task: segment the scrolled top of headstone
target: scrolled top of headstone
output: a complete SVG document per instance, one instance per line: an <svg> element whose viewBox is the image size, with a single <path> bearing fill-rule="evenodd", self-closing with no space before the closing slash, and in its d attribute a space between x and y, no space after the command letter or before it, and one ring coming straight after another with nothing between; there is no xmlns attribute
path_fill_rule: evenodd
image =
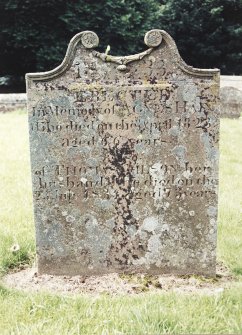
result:
<svg viewBox="0 0 242 335"><path fill-rule="evenodd" d="M157 29L152 29L145 34L144 39L144 43L150 48L158 47L161 43L163 38L162 37L162 31ZM81 33L80 38L82 44L85 48L89 49L97 47L99 44L99 38L95 32L91 31L85 31Z"/></svg>
<svg viewBox="0 0 242 335"><path fill-rule="evenodd" d="M116 69L120 72L124 72L127 70L131 63L145 59L152 53L159 52L155 57L157 58L159 54L169 53L169 59L181 69L185 73L187 73L201 77L206 76L213 77L218 73L218 69L200 69L187 65L181 57L178 50L175 42L171 36L166 31L158 29L152 29L145 34L144 38L144 42L148 49L136 54L124 56L115 56L108 54L99 52L95 50L99 43L99 38L95 32L91 31L84 31L77 34L72 38L68 46L65 58L59 66L50 71L38 73L29 73L26 75L26 79L39 80L50 80L63 74L67 69L71 67L77 51L81 46L84 53L88 53L91 59L93 57L107 63L114 63ZM162 46L164 51L159 51L161 47ZM155 65L151 61L150 66ZM161 59L162 62L165 61Z"/></svg>
<svg viewBox="0 0 242 335"><path fill-rule="evenodd" d="M162 37L162 31L157 29L154 29L149 31L145 34L144 41L144 42L148 47L153 48L159 46L161 43L163 38ZM99 43L99 38L95 32L91 31L85 31L81 33L81 37L80 37L82 45L86 48L89 49L97 47Z"/></svg>
<svg viewBox="0 0 242 335"><path fill-rule="evenodd" d="M149 47L156 47L160 45L162 41L162 35L161 31L157 29L155 29L148 31L145 35L144 40L145 44Z"/></svg>
<svg viewBox="0 0 242 335"><path fill-rule="evenodd" d="M86 31L82 33L81 37L81 41L84 47L88 49L94 48L98 46L99 42L99 38L98 38L97 34L91 31Z"/></svg>

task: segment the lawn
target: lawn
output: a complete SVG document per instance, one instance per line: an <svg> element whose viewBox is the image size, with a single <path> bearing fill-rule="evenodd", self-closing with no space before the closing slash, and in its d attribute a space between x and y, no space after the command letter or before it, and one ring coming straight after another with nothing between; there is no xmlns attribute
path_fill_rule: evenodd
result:
<svg viewBox="0 0 242 335"><path fill-rule="evenodd" d="M242 119L238 120L221 119L219 212L218 227L218 260L226 265L235 277L231 287L218 294L211 295L176 293L172 292L155 294L148 292L137 295L127 296L111 296L103 294L98 296L77 295L73 296L58 295L43 293L26 293L10 289L0 285L0 334L32 334L50 335L61 334L165 334L242 334L242 173ZM1 155L0 170L1 189L0 196L0 270L2 275L11 269L34 263L35 252L34 229L32 208L27 116L24 111L0 115L0 151ZM14 247L19 246L19 252L12 252Z"/></svg>

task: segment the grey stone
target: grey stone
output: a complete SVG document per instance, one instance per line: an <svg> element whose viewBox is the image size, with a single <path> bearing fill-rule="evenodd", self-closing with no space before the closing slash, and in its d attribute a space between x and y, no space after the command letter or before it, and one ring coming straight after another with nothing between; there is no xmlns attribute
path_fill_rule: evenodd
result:
<svg viewBox="0 0 242 335"><path fill-rule="evenodd" d="M35 221L39 273L81 275L103 274L113 272L147 272L151 274L169 273L184 274L192 273L210 275L215 275L218 170L219 112L219 70L202 70L186 65L180 57L174 41L165 31L153 30L145 35L146 50L139 54L123 57L112 56L92 50L98 43L98 36L90 31L78 33L70 42L65 59L60 66L50 72L26 74Z"/></svg>
<svg viewBox="0 0 242 335"><path fill-rule="evenodd" d="M25 109L27 104L27 98L25 93L9 93L5 94L0 94L0 112L9 112L13 111L17 109Z"/></svg>
<svg viewBox="0 0 242 335"><path fill-rule="evenodd" d="M230 118L239 118L242 112L242 91L236 88L230 86L226 87L227 86L220 88L221 108L221 117Z"/></svg>

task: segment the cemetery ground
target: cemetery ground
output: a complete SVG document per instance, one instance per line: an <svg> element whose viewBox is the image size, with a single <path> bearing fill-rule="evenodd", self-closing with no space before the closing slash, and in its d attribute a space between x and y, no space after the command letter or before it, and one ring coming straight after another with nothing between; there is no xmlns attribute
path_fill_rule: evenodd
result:
<svg viewBox="0 0 242 335"><path fill-rule="evenodd" d="M59 281L50 276L43 277L38 281L38 277L31 276L32 280L27 280L31 273L28 269L33 265L35 256L34 224L33 222L28 137L27 115L24 110L0 115L0 150L1 154L0 171L1 188L0 197L0 268L2 277L0 287L0 334L153 334L171 333L212 334L242 334L242 164L242 118L239 120L221 119L219 212L218 225L218 275L214 279L195 276L176 277L124 276L112 275L97 279L84 279L80 286L84 290L79 294L68 276ZM7 273L15 273L23 269L22 276L16 277L15 287L10 287L4 278ZM17 289L21 281L25 283L24 291Z"/></svg>

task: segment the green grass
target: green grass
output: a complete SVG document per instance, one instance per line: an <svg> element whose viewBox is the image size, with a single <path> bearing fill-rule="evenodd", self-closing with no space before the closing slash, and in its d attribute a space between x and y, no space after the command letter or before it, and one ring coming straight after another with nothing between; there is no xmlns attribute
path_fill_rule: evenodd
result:
<svg viewBox="0 0 242 335"><path fill-rule="evenodd" d="M234 333L238 334L242 332L241 318L242 300L242 292L238 293L235 289L229 291L218 297L174 294L154 294L148 293L132 297L126 297L122 296L114 297L105 296L95 297L80 296L72 298L68 297L53 296L42 294L30 295L3 290L0 308L0 313L3 317L0 328L0 334L27 334L31 335L56 334L129 334L186 334L190 333L195 334L225 334Z"/></svg>
<svg viewBox="0 0 242 335"><path fill-rule="evenodd" d="M221 140L219 210L218 243L218 259L226 264L237 278L237 282L220 294L208 296L195 294L167 293L153 294L148 292L135 296L120 296L112 297L105 295L94 297L82 295L71 297L41 293L23 293L0 286L0 334L32 334L52 334L154 334L242 334L242 174L242 120L235 120L223 119L221 123ZM13 268L32 263L34 259L35 247L31 192L28 140L27 116L23 111L0 115L0 178L1 182L0 201L0 270L2 274ZM18 244L20 249L17 253L12 252L11 248L14 244Z"/></svg>
<svg viewBox="0 0 242 335"><path fill-rule="evenodd" d="M219 198L218 239L218 255L219 259L224 260L228 267L236 274L242 275L242 117L238 120L221 119L220 164L220 175Z"/></svg>
<svg viewBox="0 0 242 335"><path fill-rule="evenodd" d="M34 231L32 205L31 186L30 163L28 143L28 134L27 115L23 112L18 112L0 115L0 177L1 183L0 202L0 271L2 272L16 265L28 262L33 258L34 250ZM9 250L15 244L20 245L20 250L15 254Z"/></svg>

